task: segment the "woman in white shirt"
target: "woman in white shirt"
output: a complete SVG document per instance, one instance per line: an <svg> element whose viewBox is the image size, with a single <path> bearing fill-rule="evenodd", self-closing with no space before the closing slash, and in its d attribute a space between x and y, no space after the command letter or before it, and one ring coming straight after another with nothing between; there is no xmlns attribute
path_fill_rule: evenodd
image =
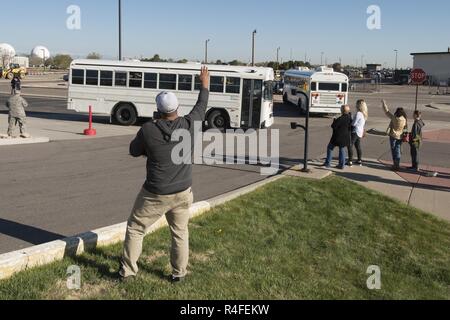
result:
<svg viewBox="0 0 450 320"><path fill-rule="evenodd" d="M358 100L356 107L357 112L355 116L354 114L352 125L352 129L351 144L349 148L349 161L348 165L351 167L353 164L353 147L355 147L357 151L358 160L356 163L357 165L362 166L362 154L361 141L365 135L365 126L368 119L368 108L365 100Z"/></svg>

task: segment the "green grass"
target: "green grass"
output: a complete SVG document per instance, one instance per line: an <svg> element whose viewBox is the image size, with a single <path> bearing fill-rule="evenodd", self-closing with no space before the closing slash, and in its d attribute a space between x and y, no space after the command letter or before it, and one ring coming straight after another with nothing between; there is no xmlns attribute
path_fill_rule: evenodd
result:
<svg viewBox="0 0 450 320"><path fill-rule="evenodd" d="M44 267L24 272L0 283L0 299L272 299L450 299L450 224L340 178L334 177L321 181L315 181L285 178L218 208L191 222L191 256L188 281L176 286L169 284L164 278L170 271L168 258L169 232L167 227L145 238L144 254L141 259L141 273L136 281L124 284L116 284L111 276L117 268L122 246L117 245L97 250ZM83 288L79 291L66 290L66 270L69 265L79 265L82 270ZM368 291L366 269L371 265L379 265L382 273L382 290Z"/></svg>

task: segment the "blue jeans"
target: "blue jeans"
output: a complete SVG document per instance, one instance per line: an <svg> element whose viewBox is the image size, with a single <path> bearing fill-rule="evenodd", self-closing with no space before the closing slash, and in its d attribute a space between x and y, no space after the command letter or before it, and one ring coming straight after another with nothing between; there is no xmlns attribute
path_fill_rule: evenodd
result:
<svg viewBox="0 0 450 320"><path fill-rule="evenodd" d="M390 136L390 141L392 156L394 163L395 164L399 165L401 160L401 154L402 140L398 140L391 137Z"/></svg>
<svg viewBox="0 0 450 320"><path fill-rule="evenodd" d="M331 163L334 149L338 146L332 145L334 144L329 144L327 150L327 159L325 164L327 167L331 166ZM345 165L346 157L346 153L345 151L346 147L339 147L339 166L344 167Z"/></svg>

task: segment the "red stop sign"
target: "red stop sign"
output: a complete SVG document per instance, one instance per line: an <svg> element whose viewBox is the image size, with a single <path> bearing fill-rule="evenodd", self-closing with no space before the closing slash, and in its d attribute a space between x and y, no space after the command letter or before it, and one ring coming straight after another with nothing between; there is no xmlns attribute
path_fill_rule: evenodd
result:
<svg viewBox="0 0 450 320"><path fill-rule="evenodd" d="M423 69L417 68L418 69L413 69L410 74L412 83L417 84L421 84L427 79L427 75L425 71Z"/></svg>

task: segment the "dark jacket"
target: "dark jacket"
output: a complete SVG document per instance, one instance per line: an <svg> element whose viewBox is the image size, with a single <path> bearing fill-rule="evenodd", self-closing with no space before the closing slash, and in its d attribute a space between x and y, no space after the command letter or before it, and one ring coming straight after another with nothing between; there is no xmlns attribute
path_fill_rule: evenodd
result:
<svg viewBox="0 0 450 320"><path fill-rule="evenodd" d="M422 142L423 136L423 127L425 127L425 126L424 122L420 119L415 121L410 135L410 139L409 143L417 148L419 148Z"/></svg>
<svg viewBox="0 0 450 320"><path fill-rule="evenodd" d="M351 145L352 118L350 114L345 114L340 117L334 120L332 125L333 131L333 135L330 143L335 146L340 147L347 147Z"/></svg>
<svg viewBox="0 0 450 320"><path fill-rule="evenodd" d="M130 146L130 154L134 157L147 156L147 178L144 187L149 192L160 195L170 195L185 191L192 186L192 154L194 142L194 122L204 122L206 110L208 104L209 92L207 89L201 89L197 103L189 115L179 118L174 121L158 120L150 121L143 126ZM172 160L172 151L181 141L171 141L172 134L178 129L189 130L192 139L191 144L191 153L183 156L190 164L175 164Z"/></svg>
<svg viewBox="0 0 450 320"><path fill-rule="evenodd" d="M21 80L19 78L15 77L11 80L11 85L12 89L19 90L20 92L21 88Z"/></svg>

